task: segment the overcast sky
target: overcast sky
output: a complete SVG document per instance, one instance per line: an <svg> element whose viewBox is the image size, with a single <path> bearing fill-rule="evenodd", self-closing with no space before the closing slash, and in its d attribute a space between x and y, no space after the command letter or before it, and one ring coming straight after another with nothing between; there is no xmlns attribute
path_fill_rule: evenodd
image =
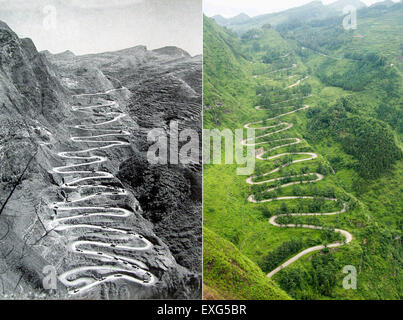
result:
<svg viewBox="0 0 403 320"><path fill-rule="evenodd" d="M268 13L276 12L306 4L314 0L204 0L204 5L203 10L206 15L209 16L220 14L225 17L231 17L243 12L251 16ZM384 0L360 0L368 5L379 2ZM323 4L327 4L337 1L335 0L322 0ZM399 0L394 0L394 2L399 2Z"/></svg>
<svg viewBox="0 0 403 320"><path fill-rule="evenodd" d="M21 37L28 37L32 39L39 50L48 50L54 53L70 50L77 54L84 54L118 50L144 44L150 49L159 48L165 46L177 46L187 51L192 55L202 54L202 9L201 0L0 0L0 20L6 23Z"/></svg>

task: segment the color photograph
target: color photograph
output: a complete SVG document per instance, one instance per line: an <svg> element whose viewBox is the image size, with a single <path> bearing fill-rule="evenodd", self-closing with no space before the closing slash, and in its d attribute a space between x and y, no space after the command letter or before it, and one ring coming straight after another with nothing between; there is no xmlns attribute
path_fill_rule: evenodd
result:
<svg viewBox="0 0 403 320"><path fill-rule="evenodd" d="M291 317L303 314L322 316L319 306L343 319L349 307L370 312L400 305L403 295L403 2L397 0L0 0L0 306L13 312L46 307L77 313L76 305L88 306L95 317L127 308L129 316L143 316L147 319L261 319L262 315L278 311Z"/></svg>
<svg viewBox="0 0 403 320"><path fill-rule="evenodd" d="M333 1L224 1L204 0L204 59L203 108L204 128L212 132L208 150L221 150L221 158L213 155L204 162L203 181L204 188L203 211L204 256L203 298L214 300L401 300L403 291L402 254L402 190L403 164L402 160L403 106L402 99L403 7L401 2L345 0Z"/></svg>

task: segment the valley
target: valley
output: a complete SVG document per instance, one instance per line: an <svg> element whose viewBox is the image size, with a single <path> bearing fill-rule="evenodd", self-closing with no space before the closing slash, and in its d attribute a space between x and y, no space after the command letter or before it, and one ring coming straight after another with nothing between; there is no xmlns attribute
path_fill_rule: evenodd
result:
<svg viewBox="0 0 403 320"><path fill-rule="evenodd" d="M306 155L310 158L305 158L293 160L259 176L251 176L245 181L251 185L258 185L274 183L280 183L273 187L266 189L261 193L271 192L280 188L284 188L295 185L306 183L315 183L325 178L321 173L307 173L292 176L275 178L266 180L254 181L255 179L269 176L278 171L295 163L313 160L319 157L314 153L305 153L293 152L281 153L264 158L264 154L281 148L301 143L300 138L286 138L274 140L266 140L269 137L285 130L290 129L293 125L285 122L281 122L276 125L261 127L253 127L257 130L263 130L275 128L282 125L286 125L285 128L255 137L259 139L263 138L267 141L255 143L248 143L248 139L244 140L244 145L250 145L254 146L268 144L268 142L277 142L295 140L294 142L278 145L267 150L261 149L256 153L256 158L263 161L272 160L286 156L301 155ZM354 238L351 234L344 230L335 229L334 231L340 233L345 237L345 241L342 243L339 242L325 245L316 246L306 249L288 260L266 275L270 278L285 267L296 261L300 258L309 253L327 248L332 248L340 246L350 242ZM279 215L275 215L270 218L269 223L274 226L279 227L295 228L297 227L320 230L324 229L323 227L310 225L284 224L277 224L276 219L283 216L293 217L291 216L324 216L341 214L346 212L347 203L343 203L343 208L338 211L326 213L284 213ZM270 198L266 198L257 200L253 194L248 197L248 201L256 204L275 201L302 199L316 199L312 196L289 196ZM302 110L306 110L310 106L306 106L259 122L245 124L244 128L248 128L252 125L274 120ZM282 183L295 178L302 179L299 181L282 184ZM303 180L304 177L308 177L313 175L317 178L314 180ZM323 198L327 201L337 201L337 199L331 198Z"/></svg>
<svg viewBox="0 0 403 320"><path fill-rule="evenodd" d="M153 245L141 235L123 229L111 228L106 225L111 218L123 219L133 214L131 211L118 207L114 207L107 203L107 207L101 206L79 206L97 198L103 199L107 197L113 198L126 196L127 192L122 185L118 188L112 185L117 180L112 174L102 171L96 171L93 166L105 162L107 158L87 154L99 150L128 145L130 143L119 140L107 140L103 138L130 136L129 132L110 127L127 115L118 111L106 112L105 109L116 110L118 106L116 102L111 102L106 104L83 106L72 106L73 111L88 114L89 119L96 115L107 118L102 122L76 125L72 129L77 131L93 133L90 135L71 137L71 141L79 143L99 144L103 146L76 151L59 152L58 156L69 161L78 161L80 162L52 169L53 172L64 176L63 180L69 177L68 181L61 186L65 196L65 201L51 204L55 217L49 224L48 228L58 232L76 230L78 234L92 230L94 239L99 237L100 241L86 240L73 241L69 243L69 250L76 254L91 256L101 256L104 261L116 261L123 266L118 268L107 265L82 266L68 271L60 275L61 282L68 287L73 287L70 293L74 295L85 293L97 285L120 278L144 285L151 285L157 281L154 276L150 274L145 264L130 258L130 251L148 251ZM86 272L93 272L103 276L97 279L74 277ZM86 217L96 219L97 225L85 224ZM115 234L115 236L104 237L103 233ZM74 99L78 100L84 95L75 95ZM111 248L114 252L105 252L105 248ZM109 187L105 181L113 181ZM87 97L92 97L92 94L83 94ZM130 266L131 270L127 270L124 266ZM67 224L73 221L81 223ZM108 117L113 117L109 121Z"/></svg>
<svg viewBox="0 0 403 320"><path fill-rule="evenodd" d="M201 200L196 195L201 186L201 167L196 165L167 167L149 164L145 156L148 148L147 133L157 127L164 128L175 118L182 127L195 126L200 122L201 98L201 56L192 57L180 48L166 47L151 51L142 45L118 51L79 56L69 51L58 54L38 52L30 39L20 39L3 21L0 25L0 97L3 105L0 120L0 157L1 161L0 202L0 294L3 299L187 299L201 297ZM171 178L181 182L170 184L169 191L164 186ZM173 195L180 193L185 200Z"/></svg>
<svg viewBox="0 0 403 320"><path fill-rule="evenodd" d="M240 297L246 292L245 283L254 283L254 279L240 278L225 285L219 279L219 274L232 271L220 268L224 261L239 265L237 260L248 258L268 276L267 287L256 295L257 299L277 299L272 293L277 285L294 299L398 299L401 295L401 219L402 209L400 184L401 174L401 133L397 123L385 124L386 114L393 113L398 118L401 111L402 67L397 59L402 49L385 40L384 50L379 47L377 33L366 32L365 46L360 46L353 36L362 30L343 31L340 18L311 22L282 23L272 29L266 26L249 30L223 28L205 16L204 81L204 104L211 108L204 110L204 126L208 128L254 128L256 133L255 141L244 140L244 145L254 146L256 150L256 172L248 178L236 175L236 165L204 165L204 218L205 238L211 237L230 242L239 251L228 253L227 257L218 255L218 251L205 240L205 269L204 280L207 296ZM366 8L358 11L358 21L367 26L378 13L377 28L393 30L394 36L401 39L400 23L401 3L389 8L381 7ZM354 266L357 271L357 288L349 291L343 287L344 266ZM243 265L243 272L248 273L251 267ZM307 48L320 48L319 53ZM378 65L376 59L386 59Z"/></svg>

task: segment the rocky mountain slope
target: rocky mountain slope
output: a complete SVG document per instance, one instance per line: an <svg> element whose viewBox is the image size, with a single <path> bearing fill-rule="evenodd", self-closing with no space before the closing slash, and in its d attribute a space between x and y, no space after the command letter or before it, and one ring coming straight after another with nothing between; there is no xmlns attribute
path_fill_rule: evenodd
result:
<svg viewBox="0 0 403 320"><path fill-rule="evenodd" d="M200 127L201 83L201 59L191 57L181 49L171 47L150 51L141 46L120 51L76 57L71 51L54 55L49 52L38 53L31 39L20 39L6 24L0 23L0 157L1 161L0 200L0 297L38 297L49 294L70 298L196 298L201 296L201 170L197 165L152 167L143 159L148 148L147 134L150 129L162 126L177 116L182 127ZM53 269L56 275L57 291L45 290L43 284L48 281Z"/></svg>

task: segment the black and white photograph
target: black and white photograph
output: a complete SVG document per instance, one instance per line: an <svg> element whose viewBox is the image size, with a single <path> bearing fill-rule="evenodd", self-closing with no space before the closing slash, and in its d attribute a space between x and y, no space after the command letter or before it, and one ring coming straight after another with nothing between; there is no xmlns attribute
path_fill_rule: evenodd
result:
<svg viewBox="0 0 403 320"><path fill-rule="evenodd" d="M0 0L0 299L89 299L93 300L184 299L201 299L202 285L202 170L198 139L192 142L191 156L175 160L175 151L189 140L180 133L191 131L197 136L201 135L202 80L202 5L200 0L31 0ZM164 147L169 148L169 161L163 161Z"/></svg>
<svg viewBox="0 0 403 320"><path fill-rule="evenodd" d="M348 306L359 305L358 311L382 308L383 301L399 302L403 297L403 0L0 0L0 308L4 315L8 304L13 318L22 310L38 315L79 314L76 306L85 306L94 318L128 309L128 315L152 320L185 319L259 319L278 311L291 317L290 313L323 316L317 306L328 306L334 316L345 319Z"/></svg>

